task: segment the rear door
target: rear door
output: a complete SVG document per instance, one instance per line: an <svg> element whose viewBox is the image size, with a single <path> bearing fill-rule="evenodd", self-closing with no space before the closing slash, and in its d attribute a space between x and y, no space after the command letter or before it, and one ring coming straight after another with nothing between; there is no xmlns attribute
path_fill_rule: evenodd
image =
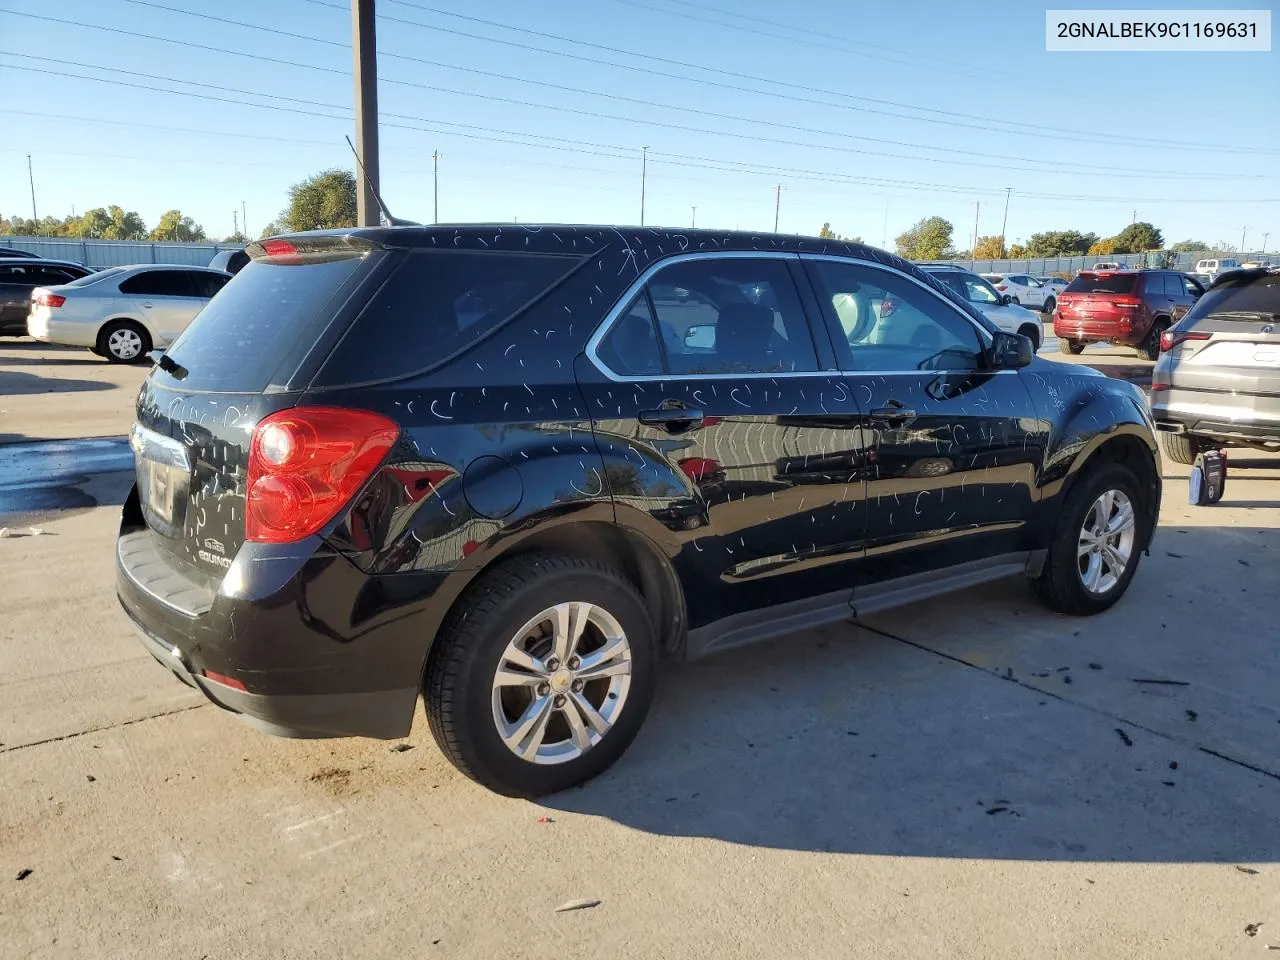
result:
<svg viewBox="0 0 1280 960"><path fill-rule="evenodd" d="M578 377L606 463L606 472L621 523L653 527L655 539L669 544L685 589L691 626L794 601L845 604L853 582L853 566L863 557L865 440L854 398L834 366L829 338L814 339L809 319L812 292L797 284L798 262L794 254L726 254L674 257L644 275L592 341Z"/></svg>
<svg viewBox="0 0 1280 960"><path fill-rule="evenodd" d="M348 243L334 250L317 241L315 251L282 258L260 258L245 268L172 345L167 355L178 365L170 371L154 367L139 393L132 439L137 469L137 505L158 546L184 563L194 576L222 577L244 541L246 468L253 428L263 417L296 404L302 388L349 323L366 285L378 282L388 254ZM185 271L156 271L177 274L181 283L189 283Z"/></svg>
<svg viewBox="0 0 1280 960"><path fill-rule="evenodd" d="M198 299L188 271L179 269L143 270L119 284L120 293L132 300L135 307L142 315L158 347L166 347L184 330L204 302Z"/></svg>
<svg viewBox="0 0 1280 960"><path fill-rule="evenodd" d="M913 278L878 264L808 255L803 258L828 317L838 357L861 410L871 444L871 460L867 470L867 555L862 582L872 583L969 562L985 562L1026 549L1026 524L1030 517L1045 434L1030 395L1016 371L989 371L983 353L990 336L954 305ZM874 326L851 329L841 321L839 303L851 300L869 313L876 303L892 302L892 312L880 310Z"/></svg>

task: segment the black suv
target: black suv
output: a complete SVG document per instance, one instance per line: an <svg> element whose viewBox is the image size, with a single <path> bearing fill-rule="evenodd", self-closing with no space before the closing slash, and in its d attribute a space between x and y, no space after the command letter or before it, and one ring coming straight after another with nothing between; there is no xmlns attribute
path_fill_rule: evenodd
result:
<svg viewBox="0 0 1280 960"><path fill-rule="evenodd" d="M535 795L565 788L607 769L635 736L652 699L659 656L690 658L907 603L994 578L1024 573L1052 609L1079 615L1107 610L1125 591L1155 527L1161 488L1151 424L1141 392L1129 384L1035 358L1025 337L996 331L977 311L906 261L863 245L772 235L603 227L505 226L365 228L276 238L249 245L252 260L182 334L141 387L132 437L138 480L125 505L117 544L118 596L157 660L216 703L274 734L395 738L408 733L420 694L438 745L464 773L505 794Z"/></svg>
<svg viewBox="0 0 1280 960"><path fill-rule="evenodd" d="M30 308L30 297L33 289L44 286L62 285L94 272L74 262L40 258L31 256L13 257L4 254L0 259L0 336L25 336L27 332L27 319Z"/></svg>

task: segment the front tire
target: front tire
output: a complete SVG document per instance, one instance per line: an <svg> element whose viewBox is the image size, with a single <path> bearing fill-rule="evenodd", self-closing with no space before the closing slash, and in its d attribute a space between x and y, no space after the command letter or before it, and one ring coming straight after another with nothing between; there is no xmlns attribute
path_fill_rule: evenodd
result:
<svg viewBox="0 0 1280 960"><path fill-rule="evenodd" d="M1033 347L1033 351L1038 351L1041 345L1041 331L1035 326L1028 325L1019 329L1019 333L1031 340Z"/></svg>
<svg viewBox="0 0 1280 960"><path fill-rule="evenodd" d="M1055 526L1044 568L1032 585L1044 605L1060 613L1079 616L1097 614L1113 606L1125 593L1135 573L1146 538L1148 507L1135 474L1120 463L1105 463L1078 478L1066 498Z"/></svg>
<svg viewBox="0 0 1280 960"><path fill-rule="evenodd" d="M1083 341L1073 340L1065 338L1060 338L1059 345L1061 351L1071 355L1078 355L1082 353L1086 345Z"/></svg>
<svg viewBox="0 0 1280 960"><path fill-rule="evenodd" d="M491 570L475 583L438 636L427 667L423 692L430 729L439 747L461 772L492 790L508 796L533 797L557 792L587 781L612 765L630 745L648 712L656 680L656 641L647 610L635 587L615 570L592 560L553 554L537 554L514 559Z"/></svg>
<svg viewBox="0 0 1280 960"><path fill-rule="evenodd" d="M95 351L112 363L135 363L144 362L152 348L151 338L145 328L135 322L127 320L113 320L104 325L99 334Z"/></svg>
<svg viewBox="0 0 1280 960"><path fill-rule="evenodd" d="M1159 432L1160 445L1164 455L1173 462L1185 465L1193 465L1196 458L1207 446L1200 439L1190 435L1167 432Z"/></svg>

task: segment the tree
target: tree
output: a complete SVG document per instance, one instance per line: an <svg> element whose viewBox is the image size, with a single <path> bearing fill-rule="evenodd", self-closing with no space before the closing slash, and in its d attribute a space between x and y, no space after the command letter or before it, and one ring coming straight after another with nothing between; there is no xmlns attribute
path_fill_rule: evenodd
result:
<svg viewBox="0 0 1280 960"><path fill-rule="evenodd" d="M860 244L864 242L861 237L857 237L841 236L831 229L829 222L825 222L818 234L819 238L837 240L843 242Z"/></svg>
<svg viewBox="0 0 1280 960"><path fill-rule="evenodd" d="M928 260L945 258L954 252L952 245L953 224L939 216L933 216L919 221L895 239L898 256L914 260Z"/></svg>
<svg viewBox="0 0 1280 960"><path fill-rule="evenodd" d="M1096 233L1083 233L1073 230L1062 230L1060 231L1048 231L1031 235L1027 245L1028 256L1037 257L1077 255L1085 254L1091 245L1099 240Z"/></svg>
<svg viewBox="0 0 1280 960"><path fill-rule="evenodd" d="M264 226L259 236L259 239L270 237L286 231L278 223L273 221Z"/></svg>
<svg viewBox="0 0 1280 960"><path fill-rule="evenodd" d="M1114 252L1119 254L1132 253L1141 253L1153 250L1160 250L1164 244L1162 233L1149 222L1140 221L1127 226L1113 238L1114 246Z"/></svg>
<svg viewBox="0 0 1280 960"><path fill-rule="evenodd" d="M290 187L289 207L280 215L279 222L286 230L295 231L351 227L356 225L356 181L353 172L339 169L328 169Z"/></svg>
<svg viewBox="0 0 1280 960"><path fill-rule="evenodd" d="M1015 243L1010 246L1008 253L1008 257L1014 259L1020 259L1029 256L1027 248L1021 244Z"/></svg>
<svg viewBox="0 0 1280 960"><path fill-rule="evenodd" d="M162 214L159 222L149 235L149 239L153 241L180 241L185 242L200 241L207 239L204 229L189 217L183 216L179 210L173 209Z"/></svg>
<svg viewBox="0 0 1280 960"><path fill-rule="evenodd" d="M77 237L91 239L101 239L106 237L106 232L112 225L111 217L105 208L94 208L85 212L72 226L72 235Z"/></svg>
<svg viewBox="0 0 1280 960"><path fill-rule="evenodd" d="M981 236L973 250L972 257L979 259L1001 259L1005 257L1006 253L1002 243L1002 238L998 236Z"/></svg>
<svg viewBox="0 0 1280 960"><path fill-rule="evenodd" d="M1209 244L1201 241L1189 240L1185 240L1175 243L1171 248L1174 253L1189 253L1203 251L1209 249Z"/></svg>
<svg viewBox="0 0 1280 960"><path fill-rule="evenodd" d="M1113 238L1107 238L1094 242L1087 251L1087 254L1091 256L1107 256L1116 253L1115 244Z"/></svg>
<svg viewBox="0 0 1280 960"><path fill-rule="evenodd" d="M248 238L242 231L238 231L223 238L222 242L227 243L245 244L248 242Z"/></svg>

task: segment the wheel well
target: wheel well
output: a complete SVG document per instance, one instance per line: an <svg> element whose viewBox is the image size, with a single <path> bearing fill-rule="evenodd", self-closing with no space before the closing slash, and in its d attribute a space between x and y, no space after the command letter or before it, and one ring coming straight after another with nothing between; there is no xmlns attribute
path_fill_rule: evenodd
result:
<svg viewBox="0 0 1280 960"><path fill-rule="evenodd" d="M557 526L530 535L509 549L494 557L476 577L480 576L495 564L504 563L525 554L543 552L589 557L616 570L636 587L650 612L660 648L669 653L677 652L684 642L687 622L683 595L676 574L669 561L649 539L615 524L598 521L585 521Z"/></svg>
<svg viewBox="0 0 1280 960"><path fill-rule="evenodd" d="M1143 548L1149 545L1158 517L1160 481L1160 472L1154 455L1148 446L1135 436L1120 436L1108 440L1098 447L1079 471L1077 479L1087 471L1104 463L1119 463L1131 470L1146 493L1150 511L1147 521Z"/></svg>

